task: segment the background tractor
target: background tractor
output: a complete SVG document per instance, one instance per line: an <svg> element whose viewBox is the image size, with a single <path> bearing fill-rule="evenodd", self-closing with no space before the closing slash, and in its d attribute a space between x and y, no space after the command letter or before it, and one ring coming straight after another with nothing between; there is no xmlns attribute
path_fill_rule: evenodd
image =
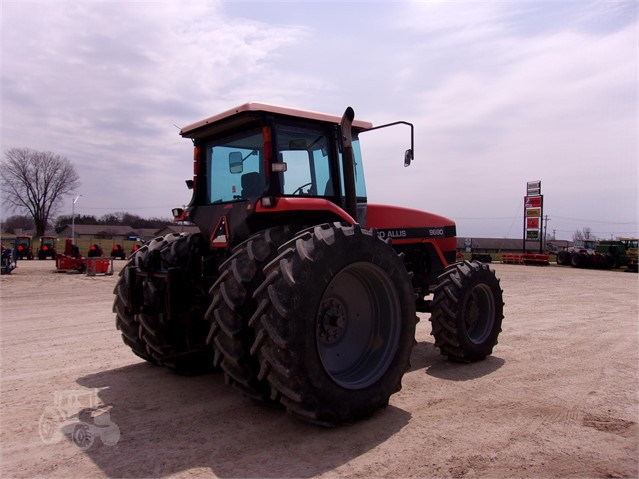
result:
<svg viewBox="0 0 639 479"><path fill-rule="evenodd" d="M608 255L613 268L624 268L630 272L637 272L637 255L637 244L639 240L632 238L621 238L618 240L603 240L598 243L597 250L600 254Z"/></svg>
<svg viewBox="0 0 639 479"><path fill-rule="evenodd" d="M32 238L29 236L16 236L15 241L14 252L14 256L16 260L23 260L21 259L33 260L34 256L32 248Z"/></svg>
<svg viewBox="0 0 639 479"><path fill-rule="evenodd" d="M102 257L103 255L103 251L100 245L98 244L94 244L89 247L87 257L91 258Z"/></svg>
<svg viewBox="0 0 639 479"><path fill-rule="evenodd" d="M249 397L282 405L297 418L324 425L336 425L366 418L388 403L390 395L400 390L403 374L409 367L418 312L429 312L435 344L444 356L460 363L480 360L491 354L501 331L503 304L499 281L487 265L476 261L456 262L456 225L451 219L423 211L368 203L359 140L371 130L401 124L411 127L411 148L404 153L405 167L413 161L412 124L402 121L379 126L356 120L350 107L342 117L257 103L249 103L182 128L181 135L194 141L193 178L186 181L193 194L187 210L174 209L175 220L192 222L199 227L200 233L167 235L148 242L133 255L123 269L115 289L114 313L123 341L142 359L188 374L221 368L227 382Z"/></svg>
<svg viewBox="0 0 639 479"><path fill-rule="evenodd" d="M609 269L614 266L614 258L610 254L599 251L598 246L598 242L594 240L576 240L574 246L569 247L557 254L557 263L560 265L570 265L577 268L588 268Z"/></svg>
<svg viewBox="0 0 639 479"><path fill-rule="evenodd" d="M126 259L126 254L121 244L115 244L112 249L110 255L112 259L118 258L123 260Z"/></svg>
<svg viewBox="0 0 639 479"><path fill-rule="evenodd" d="M42 236L40 239L40 246L38 250L38 257L40 260L49 259L56 259L56 242L57 238L54 236Z"/></svg>

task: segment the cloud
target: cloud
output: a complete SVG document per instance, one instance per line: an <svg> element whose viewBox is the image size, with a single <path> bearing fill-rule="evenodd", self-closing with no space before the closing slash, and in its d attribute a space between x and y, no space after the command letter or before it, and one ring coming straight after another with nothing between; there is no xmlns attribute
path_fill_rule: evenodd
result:
<svg viewBox="0 0 639 479"><path fill-rule="evenodd" d="M168 2L38 3L3 4L2 133L3 148L22 146L47 150L54 149L75 163L82 176L84 209L125 208L134 211L136 207L158 205L157 214L168 214L168 197L186 204L190 195L182 181L191 176L191 155L188 141L180 139L176 128L248 100L243 95L248 91L258 92L283 74L272 69L271 60L277 50L303 36L304 28L264 24L251 20L226 18L219 3L190 2L185 4ZM292 74L290 79L280 82L280 88L286 89L295 78ZM277 97L277 88L271 90L271 96Z"/></svg>
<svg viewBox="0 0 639 479"><path fill-rule="evenodd" d="M414 29L423 35L420 45L403 53L403 63L411 66L397 74L399 90L414 92L407 107L416 126L417 159L410 174L396 173L396 181L406 193L401 200L405 206L429 203L435 209L455 217L471 218L471 229L497 232L494 222L483 228L477 228L483 218L506 217L521 213L520 203L528 180L542 179L550 210L563 217L610 218L610 211L623 204L621 217L630 222L637 220L637 22L614 29L595 31L587 23L592 16L580 14L579 29L572 25L536 34L530 25L524 35L510 24L528 10L503 12L503 4L474 4L463 15L443 18L442 12L452 10L451 4L413 5L411 15L402 17L397 29ZM391 201L393 189L381 186L372 190L381 203ZM389 180L385 166L372 174ZM501 229L510 229L510 221L501 221ZM611 173L618 168L622 175ZM424 88L417 86L423 78Z"/></svg>

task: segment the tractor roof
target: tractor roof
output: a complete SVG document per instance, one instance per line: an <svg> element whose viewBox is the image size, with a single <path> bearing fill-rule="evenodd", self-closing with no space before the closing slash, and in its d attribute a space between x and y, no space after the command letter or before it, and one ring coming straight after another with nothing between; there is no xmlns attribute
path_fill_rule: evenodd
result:
<svg viewBox="0 0 639 479"><path fill-rule="evenodd" d="M184 127L180 131L180 135L191 138L200 137L202 132L209 129L204 127L215 125L217 123L248 112L258 112L317 121L334 124L339 124L341 120L340 116L326 114L308 110L304 110L281 106L273 105L257 102L250 102L239 106ZM372 127L372 123L359 120L354 120L352 125L354 130L359 131L368 129Z"/></svg>

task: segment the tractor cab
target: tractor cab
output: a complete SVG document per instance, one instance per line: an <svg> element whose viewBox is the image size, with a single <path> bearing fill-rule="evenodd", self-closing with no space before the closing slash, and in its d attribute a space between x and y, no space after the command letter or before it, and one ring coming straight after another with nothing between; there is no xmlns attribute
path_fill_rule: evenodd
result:
<svg viewBox="0 0 639 479"><path fill-rule="evenodd" d="M55 259L56 255L56 244L57 238L53 236L42 236L40 239L40 246L38 252L38 259L43 260L48 258L51 259Z"/></svg>
<svg viewBox="0 0 639 479"><path fill-rule="evenodd" d="M188 219L204 228L211 237L211 246L218 247L242 240L253 232L278 222L290 222L295 215L309 225L328 221L364 222L367 195L358 135L373 126L368 122L354 121L352 125L352 149L354 168L354 196L357 207L348 212L346 203L348 180L344 176L340 121L339 117L308 111L291 109L258 103L248 103L239 107L183 128L180 135L192 139L194 144L194 177L186 183L193 190L193 198L185 214L181 209L173 212L181 219Z"/></svg>

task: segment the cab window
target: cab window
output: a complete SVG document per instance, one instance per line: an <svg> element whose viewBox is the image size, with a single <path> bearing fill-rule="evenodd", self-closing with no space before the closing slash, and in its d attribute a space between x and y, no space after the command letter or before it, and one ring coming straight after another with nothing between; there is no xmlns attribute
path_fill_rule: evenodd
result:
<svg viewBox="0 0 639 479"><path fill-rule="evenodd" d="M207 194L210 203L215 203L250 199L262 196L265 185L263 172L261 171L263 162L263 138L260 130L255 130L237 135L220 139L208 144L205 151L207 164L208 177Z"/></svg>
<svg viewBox="0 0 639 479"><path fill-rule="evenodd" d="M282 125L277 127L277 141L278 161L286 163L286 171L281 174L280 180L283 195L310 196L332 196L332 187L329 158L329 147L328 136L323 129L304 128Z"/></svg>

